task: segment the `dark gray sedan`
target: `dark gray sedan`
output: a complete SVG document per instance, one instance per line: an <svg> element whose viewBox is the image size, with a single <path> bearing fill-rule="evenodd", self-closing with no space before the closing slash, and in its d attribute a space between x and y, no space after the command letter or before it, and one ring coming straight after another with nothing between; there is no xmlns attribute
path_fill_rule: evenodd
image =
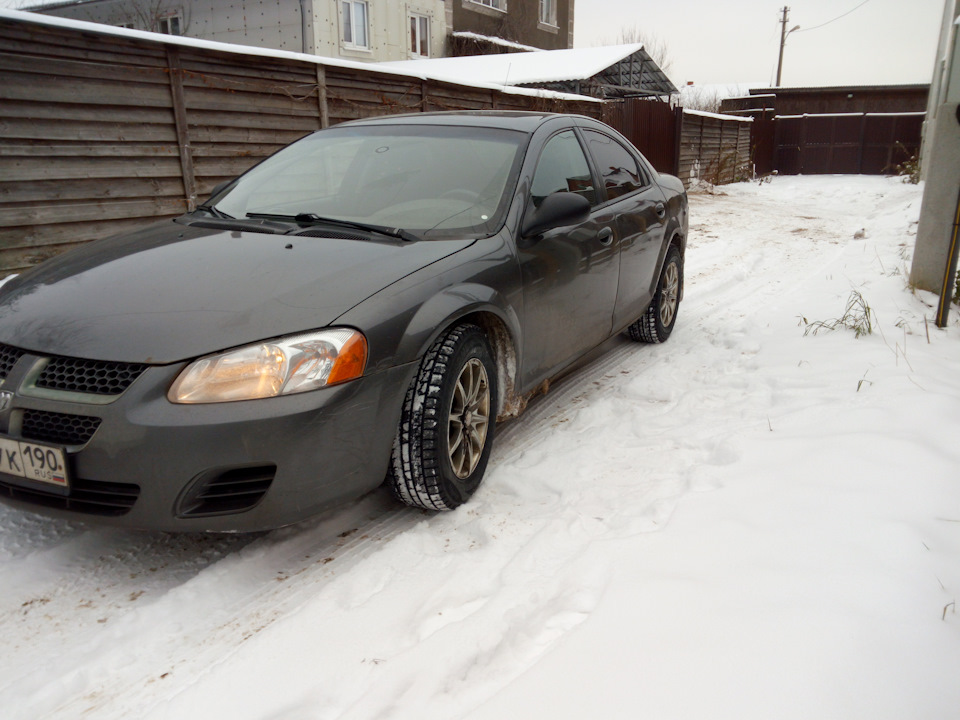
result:
<svg viewBox="0 0 960 720"><path fill-rule="evenodd" d="M682 293L688 200L678 179L656 173L631 144L609 127L590 118L541 113L471 112L382 117L339 125L299 140L215 192L207 204L182 217L92 244L44 263L0 287L0 499L17 507L66 518L173 531L254 531L293 523L387 482L401 501L427 509L454 509L475 492L487 465L498 420L518 414L545 383L614 334L626 332L637 341L662 342L671 335Z"/></svg>

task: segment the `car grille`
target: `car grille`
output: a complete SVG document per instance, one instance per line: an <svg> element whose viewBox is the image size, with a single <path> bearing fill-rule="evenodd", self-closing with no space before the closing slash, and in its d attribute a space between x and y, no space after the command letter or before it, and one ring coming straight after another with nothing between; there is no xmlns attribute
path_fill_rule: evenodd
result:
<svg viewBox="0 0 960 720"><path fill-rule="evenodd" d="M141 364L89 360L77 358L52 357L35 382L36 387L58 390L103 395L118 395L125 391L130 385L148 366Z"/></svg>
<svg viewBox="0 0 960 720"><path fill-rule="evenodd" d="M118 516L126 514L133 507L140 493L140 487L133 484L100 482L76 479L72 481L69 496L62 495L13 485L0 480L0 494L13 500L65 510L69 510L98 516Z"/></svg>
<svg viewBox="0 0 960 720"><path fill-rule="evenodd" d="M277 467L271 464L251 467L234 468L203 477L193 485L178 503L178 515L182 517L193 517L228 514L241 512L251 509L262 499L272 483Z"/></svg>
<svg viewBox="0 0 960 720"><path fill-rule="evenodd" d="M8 375L17 361L25 352L19 349L6 345L0 344L0 381L4 380Z"/></svg>
<svg viewBox="0 0 960 720"><path fill-rule="evenodd" d="M100 418L36 410L24 410L21 432L22 438L66 445L82 445L89 441L101 423Z"/></svg>

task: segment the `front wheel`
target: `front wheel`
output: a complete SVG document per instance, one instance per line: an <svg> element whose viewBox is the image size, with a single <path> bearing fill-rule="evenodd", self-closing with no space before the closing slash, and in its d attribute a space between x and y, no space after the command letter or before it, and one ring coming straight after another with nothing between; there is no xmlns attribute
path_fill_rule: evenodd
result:
<svg viewBox="0 0 960 720"><path fill-rule="evenodd" d="M406 504L430 510L451 510L469 499L481 481L492 446L496 416L497 380L496 369L485 334L478 326L466 324L455 327L440 336L424 357L418 372L405 397L393 451L388 483L396 496Z"/></svg>
<svg viewBox="0 0 960 720"><path fill-rule="evenodd" d="M668 339L675 324L679 305L683 279L682 259L679 250L674 246L669 247L656 291L650 305L642 317L628 327L628 332L632 340L650 343L662 343Z"/></svg>

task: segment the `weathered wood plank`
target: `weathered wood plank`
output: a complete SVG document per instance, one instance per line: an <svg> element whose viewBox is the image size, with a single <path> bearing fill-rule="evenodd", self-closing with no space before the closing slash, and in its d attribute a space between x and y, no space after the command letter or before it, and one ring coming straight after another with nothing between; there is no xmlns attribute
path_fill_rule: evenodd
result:
<svg viewBox="0 0 960 720"><path fill-rule="evenodd" d="M0 182L0 216L8 203L47 202L90 200L109 200L121 198L164 197L183 197L184 193L182 181L178 178L140 178L136 179L114 178L105 183L102 179L87 179L15 182Z"/></svg>
<svg viewBox="0 0 960 720"><path fill-rule="evenodd" d="M187 212L186 201L182 198L157 198L134 200L115 200L21 206L6 206L0 214L0 227L7 228L29 226L49 225L68 222L75 222L146 218Z"/></svg>
<svg viewBox="0 0 960 720"><path fill-rule="evenodd" d="M8 253L15 250L27 251L45 248L52 245L61 245L69 243L79 244L142 228L153 222L169 219L180 214L165 217L152 217L118 220L57 224L10 228L0 228L0 248L4 248L0 255L0 267L7 268Z"/></svg>
<svg viewBox="0 0 960 720"><path fill-rule="evenodd" d="M164 68L126 66L113 63L93 62L19 55L0 51L0 71L8 72L27 73L36 75L92 79L104 81L165 84L169 81Z"/></svg>
<svg viewBox="0 0 960 720"><path fill-rule="evenodd" d="M38 120L56 120L62 122L74 121L79 122L110 122L118 124L138 124L173 125L173 117L170 108L132 107L126 105L104 106L92 106L48 103L38 97L27 100L13 100L5 102L0 110L0 118L10 118Z"/></svg>
<svg viewBox="0 0 960 720"><path fill-rule="evenodd" d="M62 145L40 144L22 145L4 144L0 143L0 157L76 157L80 158L97 157L178 157L178 149L175 144L116 144L98 143L94 145L84 144Z"/></svg>
<svg viewBox="0 0 960 720"><path fill-rule="evenodd" d="M36 139L56 142L69 140L89 143L134 142L151 141L159 143L176 142L176 136L173 124L163 125L144 123L110 122L81 122L65 120L16 118L10 119L0 117L0 140L19 140Z"/></svg>
<svg viewBox="0 0 960 720"><path fill-rule="evenodd" d="M315 90L313 94L302 97L286 95L280 92L271 95L260 93L244 93L193 87L184 88L187 109L192 112L198 110L241 113L274 114L286 116L303 116L316 118L318 114Z"/></svg>
<svg viewBox="0 0 960 720"><path fill-rule="evenodd" d="M70 103L96 105L130 105L142 107L170 107L171 103L168 87L148 83L120 83L85 79L82 83L68 77L56 77L1 71L0 76L0 100L34 100L42 97L48 103Z"/></svg>
<svg viewBox="0 0 960 720"><path fill-rule="evenodd" d="M256 157L261 158L271 155L284 147L288 143L229 143L225 142L209 143L201 143L194 140L192 147L195 158L220 157Z"/></svg>
<svg viewBox="0 0 960 720"><path fill-rule="evenodd" d="M195 163L195 168L198 176L217 176L234 177L244 172L262 159L262 157L197 157Z"/></svg>
<svg viewBox="0 0 960 720"><path fill-rule="evenodd" d="M311 132L317 128L287 130L275 128L230 127L225 125L211 126L191 125L190 131L193 144L197 145L203 143L227 143L274 144L285 145Z"/></svg>
<svg viewBox="0 0 960 720"><path fill-rule="evenodd" d="M138 41L117 36L103 36L35 25L2 19L0 23L0 43L9 52L47 57L58 57L103 62L135 64L165 67L166 63L163 45L147 41Z"/></svg>
<svg viewBox="0 0 960 720"><path fill-rule="evenodd" d="M148 157L137 159L93 158L80 159L72 158L48 158L39 163L29 159L0 157L0 178L7 182L14 182L32 180L59 180L95 178L107 179L137 177L141 178L164 177L180 177L181 170L178 158L154 158Z"/></svg>
<svg viewBox="0 0 960 720"><path fill-rule="evenodd" d="M215 128L226 127L274 130L279 131L300 131L304 134L317 129L316 119L307 117L269 114L259 115L253 112L223 112L188 109L188 116L191 129L204 127Z"/></svg>
<svg viewBox="0 0 960 720"><path fill-rule="evenodd" d="M179 50L173 46L167 46L167 52L168 64L170 69L169 76L170 90L173 102L173 110L182 175L187 211L195 210L197 196L192 149L190 145L184 97L184 90L180 65Z"/></svg>

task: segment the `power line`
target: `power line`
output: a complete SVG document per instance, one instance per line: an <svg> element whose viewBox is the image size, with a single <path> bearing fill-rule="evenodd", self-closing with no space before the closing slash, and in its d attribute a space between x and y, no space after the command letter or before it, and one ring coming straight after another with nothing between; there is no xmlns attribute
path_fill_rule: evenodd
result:
<svg viewBox="0 0 960 720"><path fill-rule="evenodd" d="M805 32L821 28L847 16L868 3L871 0L865 0L847 12L828 21L820 25L809 28L799 29L795 32Z"/></svg>

